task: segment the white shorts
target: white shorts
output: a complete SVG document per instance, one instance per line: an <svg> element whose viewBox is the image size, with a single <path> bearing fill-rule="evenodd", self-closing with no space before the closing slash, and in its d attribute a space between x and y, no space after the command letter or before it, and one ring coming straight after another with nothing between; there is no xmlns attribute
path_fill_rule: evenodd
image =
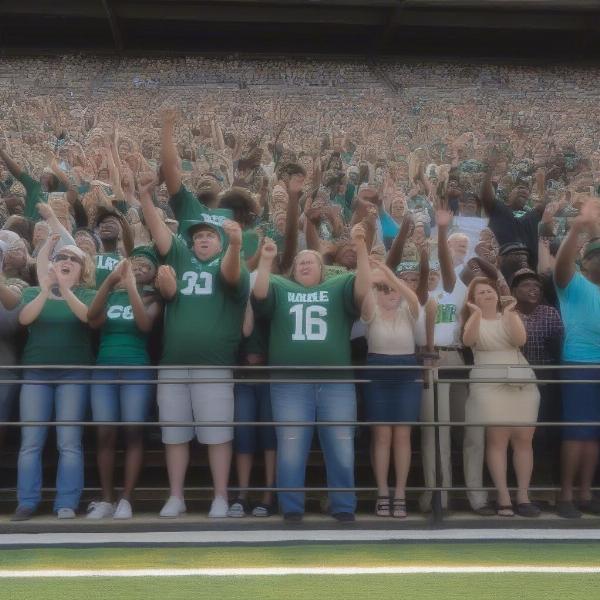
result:
<svg viewBox="0 0 600 600"><path fill-rule="evenodd" d="M157 397L160 423L177 422L234 422L234 386L232 382L216 383L166 383L170 380L199 379L232 379L232 370L215 368L207 369L159 370L158 379L165 382L158 385ZM191 427L162 427L162 441L166 444L179 444L191 441L195 435L200 443L209 444L220 444L233 440L233 427Z"/></svg>

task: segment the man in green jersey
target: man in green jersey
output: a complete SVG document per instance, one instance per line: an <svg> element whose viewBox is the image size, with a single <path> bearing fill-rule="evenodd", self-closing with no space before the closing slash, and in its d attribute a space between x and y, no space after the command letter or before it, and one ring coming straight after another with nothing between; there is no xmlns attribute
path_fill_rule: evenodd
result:
<svg viewBox="0 0 600 600"><path fill-rule="evenodd" d="M249 276L241 260L242 233L239 224L215 214L205 213L202 219L186 223L184 232L189 241L172 233L161 219L151 200L151 185L142 190L141 201L144 217L156 246L166 266L159 275L159 288L166 301L163 346L161 365L186 365L184 369L162 369L158 377L165 382L157 388L160 422L205 421L222 422L233 421L234 405L232 371L224 367L234 364L241 337L243 318L249 290ZM209 513L209 517L226 517L228 508L227 489L232 450L233 427L163 427L162 434L166 449L166 456L171 496L159 514L164 517L177 517L186 510L183 498L184 479L189 459L189 443L195 435L201 443L208 444L209 460L215 491L215 496ZM222 383L197 383L202 379L224 379Z"/></svg>

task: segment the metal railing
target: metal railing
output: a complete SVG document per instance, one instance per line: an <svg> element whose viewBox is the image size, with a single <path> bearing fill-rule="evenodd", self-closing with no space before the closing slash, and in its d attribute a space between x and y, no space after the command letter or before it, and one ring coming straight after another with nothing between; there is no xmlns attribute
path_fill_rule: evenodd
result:
<svg viewBox="0 0 600 600"><path fill-rule="evenodd" d="M434 524L443 521L442 492L460 492L493 491L494 487L442 486L440 428L445 427L487 427L491 426L514 427L600 427L600 422L565 422L561 421L505 422L440 421L439 416L439 384L496 383L550 385L600 383L600 379L554 379L508 378L508 369L513 368L560 372L573 369L600 371L600 365L589 364L573 365L511 365L404 365L362 365L340 366L318 365L307 366L289 365L255 365L251 366L193 365L126 366L110 365L62 365L0 366L0 384L53 385L69 384L92 385L123 385L150 384L154 385L235 383L248 385L266 383L301 384L322 384L340 383L369 384L373 379L359 377L362 371L419 371L424 377L414 381L431 386L433 393L433 421L427 421L186 421L55 421L0 421L0 427L76 426L93 427L101 426L154 428L159 427L324 427L347 426L364 427L397 425L435 428L434 447L436 462L436 486L415 486L406 488L406 492L432 492L432 513ZM52 371L63 371L73 369L84 371L138 371L201 370L259 373L265 376L251 377L234 376L219 378L188 377L175 379L128 380L124 379L74 379L52 378ZM230 486L229 491L278 492L327 492L333 489L337 492L375 492L378 488L366 486L348 488L310 487L291 488L275 487L240 487ZM489 378L466 378L441 377L440 372L469 372L476 368L507 369L507 377ZM50 378L33 380L4 376L7 371L10 375L27 370L50 371ZM528 491L555 492L561 488L550 486L531 486ZM213 491L211 486L188 486L185 490L200 492ZM348 377L317 376L321 371L326 375L333 372L350 373ZM139 486L138 491L155 491L160 488ZM285 372L286 377L277 377L276 372ZM51 491L55 488L43 488L43 491ZM359 376L350 376L357 371ZM92 491L98 488L84 488Z"/></svg>

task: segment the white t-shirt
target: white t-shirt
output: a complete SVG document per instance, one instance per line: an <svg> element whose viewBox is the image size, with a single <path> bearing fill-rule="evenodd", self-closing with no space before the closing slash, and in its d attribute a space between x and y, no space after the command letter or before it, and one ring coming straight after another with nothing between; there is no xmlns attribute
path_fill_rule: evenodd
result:
<svg viewBox="0 0 600 600"><path fill-rule="evenodd" d="M461 346L460 333L460 314L466 301L467 287L458 276L457 276L454 290L450 293L444 292L441 281L439 286L435 291L430 294L438 303L436 321L434 332L434 342L436 346Z"/></svg>

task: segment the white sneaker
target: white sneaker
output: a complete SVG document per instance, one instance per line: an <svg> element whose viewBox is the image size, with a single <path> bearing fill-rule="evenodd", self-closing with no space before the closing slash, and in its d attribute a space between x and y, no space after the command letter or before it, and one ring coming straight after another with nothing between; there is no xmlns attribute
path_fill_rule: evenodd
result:
<svg viewBox="0 0 600 600"><path fill-rule="evenodd" d="M208 518L226 518L228 514L228 510L229 508L227 500L221 496L216 496L212 502L210 510L208 514Z"/></svg>
<svg viewBox="0 0 600 600"><path fill-rule="evenodd" d="M109 518L113 516L114 510L114 506L112 503L101 501L103 502L92 502L88 507L88 512L86 516L87 519L97 520Z"/></svg>
<svg viewBox="0 0 600 600"><path fill-rule="evenodd" d="M70 508L60 508L57 512L57 518L62 520L63 519L73 519L77 516L76 515L74 510Z"/></svg>
<svg viewBox="0 0 600 600"><path fill-rule="evenodd" d="M117 505L113 515L113 519L118 519L123 520L132 518L132 508L130 503L127 499L122 498Z"/></svg>
<svg viewBox="0 0 600 600"><path fill-rule="evenodd" d="M166 518L175 518L185 513L186 511L186 507L185 503L182 499L175 496L171 496L163 507L159 514L159 517Z"/></svg>

